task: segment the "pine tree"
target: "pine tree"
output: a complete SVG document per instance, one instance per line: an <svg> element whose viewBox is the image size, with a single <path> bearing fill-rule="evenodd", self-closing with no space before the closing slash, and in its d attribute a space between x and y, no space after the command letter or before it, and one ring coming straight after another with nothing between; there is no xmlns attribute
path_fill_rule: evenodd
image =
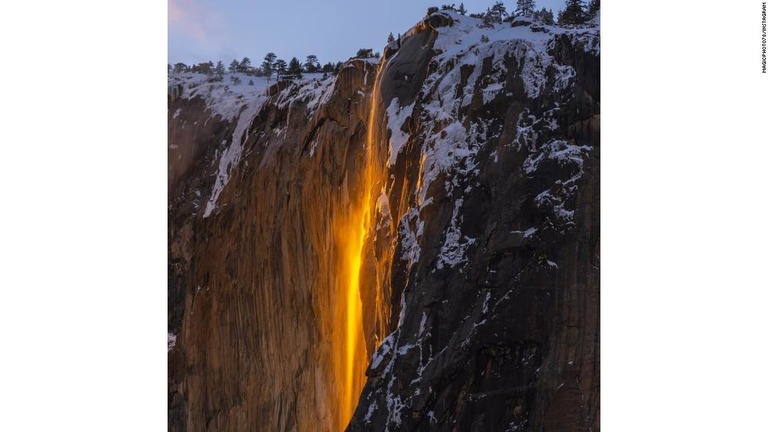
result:
<svg viewBox="0 0 768 432"><path fill-rule="evenodd" d="M309 55L306 57L306 61L304 65L305 67L305 71L308 73L313 73L317 72L318 66L318 60L316 55Z"/></svg>
<svg viewBox="0 0 768 432"><path fill-rule="evenodd" d="M587 19L592 19L596 17L600 9L600 0L591 0L588 6L587 13L586 11Z"/></svg>
<svg viewBox="0 0 768 432"><path fill-rule="evenodd" d="M466 15L466 11L467 12L463 3L464 2L460 3L458 10L458 13L462 15Z"/></svg>
<svg viewBox="0 0 768 432"><path fill-rule="evenodd" d="M274 63L274 68L277 73L278 73L278 77L285 74L287 70L287 64L285 61L281 59L277 59Z"/></svg>
<svg viewBox="0 0 768 432"><path fill-rule="evenodd" d="M192 67L192 71L195 72L210 75L212 71L212 64L211 62L207 62L205 63L200 63Z"/></svg>
<svg viewBox="0 0 768 432"><path fill-rule="evenodd" d="M225 69L222 61L218 61L215 68L215 74L217 79L219 80L223 79L223 75L225 71Z"/></svg>
<svg viewBox="0 0 768 432"><path fill-rule="evenodd" d="M242 72L246 72L250 69L251 63L250 59L248 57L244 57L239 64L238 69L238 71Z"/></svg>
<svg viewBox="0 0 768 432"><path fill-rule="evenodd" d="M357 52L355 57L360 58L369 58L373 57L373 50L369 48L369 49L360 48Z"/></svg>
<svg viewBox="0 0 768 432"><path fill-rule="evenodd" d="M529 17L533 15L535 8L535 4L534 0L517 0L517 6L516 15L521 16Z"/></svg>
<svg viewBox="0 0 768 432"><path fill-rule="evenodd" d="M489 28L493 27L494 23L492 16L486 13L481 15L482 21L482 23L480 27L485 28Z"/></svg>
<svg viewBox="0 0 768 432"><path fill-rule="evenodd" d="M265 57L262 63L261 67L264 74L269 80L274 70L274 64L276 57L275 53L269 52Z"/></svg>
<svg viewBox="0 0 768 432"><path fill-rule="evenodd" d="M174 65L173 69L174 73L181 73L188 72L190 68L185 64L180 62Z"/></svg>
<svg viewBox="0 0 768 432"><path fill-rule="evenodd" d="M302 67L300 61L295 57L293 57L290 61L288 65L288 71L287 69L288 74L292 75L298 78L301 78L302 74Z"/></svg>
<svg viewBox="0 0 768 432"><path fill-rule="evenodd" d="M490 19L490 21L496 23L500 23L509 16L506 10L505 6L501 1L497 1L492 7L487 10L486 14Z"/></svg>
<svg viewBox="0 0 768 432"><path fill-rule="evenodd" d="M538 21L542 22L543 24L550 25L554 25L554 17L551 11L544 8L539 9L541 10L533 12L533 18Z"/></svg>
<svg viewBox="0 0 768 432"><path fill-rule="evenodd" d="M585 21L584 5L582 0L566 0L565 10L561 11L558 15L558 25L566 25L583 24Z"/></svg>
<svg viewBox="0 0 768 432"><path fill-rule="evenodd" d="M237 71L239 66L239 62L237 60L233 60L230 64L228 69L229 71L229 72L233 73Z"/></svg>
<svg viewBox="0 0 768 432"><path fill-rule="evenodd" d="M551 9L547 10L542 8L541 21L545 24L549 25L553 25L555 24L554 17L553 13Z"/></svg>
<svg viewBox="0 0 768 432"><path fill-rule="evenodd" d="M390 32L387 39L387 43L390 44L394 42L395 40L395 39L392 33Z"/></svg>

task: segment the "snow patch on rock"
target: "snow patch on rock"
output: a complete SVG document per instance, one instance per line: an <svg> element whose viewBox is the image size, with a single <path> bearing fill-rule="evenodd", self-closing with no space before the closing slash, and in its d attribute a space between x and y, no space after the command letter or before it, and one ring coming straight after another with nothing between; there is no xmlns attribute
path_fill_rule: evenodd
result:
<svg viewBox="0 0 768 432"><path fill-rule="evenodd" d="M438 270L448 267L453 267L462 263L466 262L466 252L468 248L476 242L476 239L463 236L460 231L459 226L463 221L463 215L460 215L460 209L463 204L463 199L461 198L456 200L450 225L445 234L445 239L440 252L436 266Z"/></svg>
<svg viewBox="0 0 768 432"><path fill-rule="evenodd" d="M172 333L168 333L168 350L169 352L175 347L177 338L177 335Z"/></svg>
<svg viewBox="0 0 768 432"><path fill-rule="evenodd" d="M402 130L408 120L412 114L415 102L405 107L401 107L398 98L394 98L390 104L386 111L386 116L388 128L391 132L389 143L389 153L387 163L388 167L394 165L401 150L402 150L410 135Z"/></svg>
<svg viewBox="0 0 768 432"><path fill-rule="evenodd" d="M245 108L238 118L236 126L232 136L232 140L229 146L223 151L219 161L217 174L213 189L205 210L203 217L208 217L216 207L219 196L228 182L231 172L236 168L240 161L242 156L243 146L248 137L247 132L248 127L252 122L254 117L261 108L266 98L262 96L256 102Z"/></svg>

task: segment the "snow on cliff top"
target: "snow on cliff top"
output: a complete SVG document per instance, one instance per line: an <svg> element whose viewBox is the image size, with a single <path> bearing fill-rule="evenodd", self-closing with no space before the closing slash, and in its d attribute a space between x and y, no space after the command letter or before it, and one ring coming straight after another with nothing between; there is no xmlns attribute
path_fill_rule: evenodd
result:
<svg viewBox="0 0 768 432"><path fill-rule="evenodd" d="M244 106L265 96L267 87L275 84L275 80L268 80L264 77L249 76L243 73L225 73L222 81L212 81L210 76L200 73L187 72L189 73L171 73L168 77L169 93L174 86L182 86L182 97L191 99L198 96L203 98L213 113L221 115L225 119L231 121L240 113ZM323 76L319 74L304 74L304 77L296 82L312 80ZM240 80L236 85L233 80L234 76Z"/></svg>
<svg viewBox="0 0 768 432"><path fill-rule="evenodd" d="M518 39L532 42L536 47L545 48L547 43L554 35L563 34L577 34L596 33L599 29L599 16L585 25L574 28L566 28L548 25L525 18L515 18L519 25L513 27L511 22L496 23L489 27L484 27L482 19L462 15L454 11L440 11L432 15L438 15L442 14L449 17L454 21L454 25L437 28L439 36L433 47L443 53L439 56L444 58L459 56L482 43L481 38L486 36L491 44L497 41L510 41ZM529 25L522 22L531 22Z"/></svg>
<svg viewBox="0 0 768 432"><path fill-rule="evenodd" d="M221 81L213 80L208 75L197 73L183 73L179 74L170 74L168 78L169 94L177 94L177 87L181 86L180 96L189 99L202 96L211 111L229 121L237 121L228 146L223 150L219 158L217 172L213 188L204 212L204 217L208 217L216 207L219 196L228 182L231 171L238 165L242 157L243 145L247 137L247 128L268 98L266 89L276 82L262 77L254 77L239 73L226 73ZM324 74L304 74L303 78L295 81L304 91L298 96L311 99L316 104L320 100L332 79L319 80ZM177 110L173 118L179 114Z"/></svg>
<svg viewBox="0 0 768 432"><path fill-rule="evenodd" d="M438 36L434 44L436 69L426 79L423 85L429 103L424 105L434 121L459 126L458 109L470 103L475 90L475 83L481 78L491 83L482 87L483 103L488 103L503 90L506 71L506 56L511 55L522 61L522 69L519 73L523 81L526 95L532 99L539 95L547 79L545 69L555 62L547 52L547 47L555 35L571 34L584 41L587 49L599 55L599 38L592 37L599 34L599 16L583 26L568 29L556 26L551 26L525 18L515 18L512 23L504 22L486 26L481 19L462 15L454 11L438 11L430 17L448 16L453 24L437 27ZM392 166L409 136L403 130L403 126L413 109L413 105L402 107L396 97L387 109L388 126L391 131L388 165ZM474 67L466 82L462 84L460 69L455 64L479 66L487 58L493 62L493 71L489 76L481 77L482 67ZM573 77L574 71L570 67L555 65L557 73L556 87L563 88ZM464 127L444 127L449 136L455 136L454 144L458 143L459 147L466 142L466 136L460 136ZM445 171L456 162L455 157L450 160L440 160L432 161L439 167L438 171ZM464 87L463 96L456 99L456 89L461 83ZM407 32L405 38L416 33L421 25L416 25ZM455 145L450 145L451 151L443 152L451 156L457 156ZM433 178L429 174L423 184L425 189ZM452 141L442 138L440 148ZM426 197L422 195L419 202L423 202Z"/></svg>

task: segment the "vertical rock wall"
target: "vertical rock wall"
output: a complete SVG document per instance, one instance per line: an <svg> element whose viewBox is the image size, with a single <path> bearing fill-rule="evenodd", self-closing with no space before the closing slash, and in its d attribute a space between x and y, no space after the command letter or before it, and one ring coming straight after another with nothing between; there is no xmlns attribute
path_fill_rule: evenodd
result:
<svg viewBox="0 0 768 432"><path fill-rule="evenodd" d="M390 238L394 253L391 264L392 319L390 333L373 357L367 373L369 378L349 430L390 430L599 431L599 35L596 29L570 31L528 26L483 29L468 18L441 12L428 18L388 53L391 57L380 77L389 149L384 199L394 227L389 232L377 233L376 243ZM489 37L488 41L466 42L480 33Z"/></svg>
<svg viewBox="0 0 768 432"><path fill-rule="evenodd" d="M312 82L302 86L280 83L269 90L272 95L248 127L242 146L242 160L232 170L212 213L206 218L199 198L196 206L172 206L170 221L170 262L184 263L168 277L184 289L183 314L175 346L169 353L170 430L296 430L300 431L341 430L344 422L338 415L344 378L339 366L344 334L343 286L344 220L360 203L369 97L376 65L357 60L346 65L334 81ZM203 165L186 181L173 186L192 197L211 187L214 163ZM208 180L203 184L194 183L199 177ZM177 122L186 120L182 109Z"/></svg>

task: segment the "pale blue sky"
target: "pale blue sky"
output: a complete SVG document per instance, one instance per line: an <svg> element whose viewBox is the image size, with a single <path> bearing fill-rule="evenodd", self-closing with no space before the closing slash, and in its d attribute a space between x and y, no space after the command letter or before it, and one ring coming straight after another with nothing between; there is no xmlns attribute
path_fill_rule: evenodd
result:
<svg viewBox="0 0 768 432"><path fill-rule="evenodd" d="M354 55L359 48L372 48L378 52L384 47L388 33L403 33L424 16L428 7L455 2L442 0L377 0L275 0L271 1L223 0L169 0L168 61L172 64L178 62L191 63L222 60L225 64L248 55L254 65L259 65L265 54L271 51L287 61L294 55L303 61L309 53L317 55L321 63L343 61ZM494 4L496 0L470 0L463 3L469 12L480 12ZM563 7L565 0L537 0L536 8L550 8L556 13ZM517 0L506 0L505 4L509 13L515 9Z"/></svg>

